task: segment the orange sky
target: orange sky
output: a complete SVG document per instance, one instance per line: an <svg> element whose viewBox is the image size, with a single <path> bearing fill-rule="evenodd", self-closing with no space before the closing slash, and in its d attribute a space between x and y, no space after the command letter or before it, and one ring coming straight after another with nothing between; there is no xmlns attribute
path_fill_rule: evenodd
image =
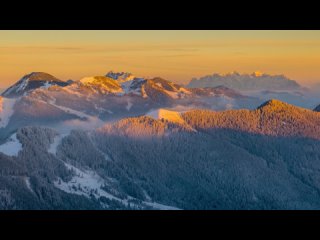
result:
<svg viewBox="0 0 320 240"><path fill-rule="evenodd" d="M35 71L47 72L63 80L72 79L79 79L86 76L103 75L110 70L131 72L137 76L151 77L160 76L179 83L187 83L193 78L218 72L223 73L235 71L242 73L249 73L257 71L273 74L284 74L304 85L320 81L320 31L126 31L120 30L118 31L0 31L0 87L5 87L20 79L24 74Z"/></svg>

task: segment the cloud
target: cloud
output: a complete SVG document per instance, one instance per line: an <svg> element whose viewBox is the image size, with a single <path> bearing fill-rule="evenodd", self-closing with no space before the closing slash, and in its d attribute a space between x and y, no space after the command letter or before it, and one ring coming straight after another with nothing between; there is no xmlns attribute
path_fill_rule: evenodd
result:
<svg viewBox="0 0 320 240"><path fill-rule="evenodd" d="M173 58L188 57L193 57L198 55L196 54L176 54L172 55L166 55L152 56L153 57L168 58Z"/></svg>
<svg viewBox="0 0 320 240"><path fill-rule="evenodd" d="M5 49L9 50L18 49L24 49L41 50L83 50L83 48L79 47L73 47L55 46L6 46L2 46L0 49Z"/></svg>
<svg viewBox="0 0 320 240"><path fill-rule="evenodd" d="M197 48L171 48L165 49L165 48L161 50L165 51L169 51L182 52L195 52L200 50Z"/></svg>
<svg viewBox="0 0 320 240"><path fill-rule="evenodd" d="M249 54L247 52L237 51L233 53L235 56L244 56Z"/></svg>

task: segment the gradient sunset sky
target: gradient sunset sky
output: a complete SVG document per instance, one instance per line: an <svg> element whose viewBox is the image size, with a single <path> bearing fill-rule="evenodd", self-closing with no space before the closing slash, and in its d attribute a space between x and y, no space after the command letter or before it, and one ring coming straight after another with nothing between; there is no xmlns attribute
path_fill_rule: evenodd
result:
<svg viewBox="0 0 320 240"><path fill-rule="evenodd" d="M154 77L159 76L178 83L187 83L194 77L198 77L214 73L225 73L235 71L242 73L251 73L255 71L259 71L271 74L284 74L304 85L320 82L320 31L215 31L148 31L125 30L113 31L0 31L0 87L6 87L20 79L25 74L36 71L47 72L63 80L71 79L76 80L88 76L104 75L110 70L132 72L135 76L148 77Z"/></svg>

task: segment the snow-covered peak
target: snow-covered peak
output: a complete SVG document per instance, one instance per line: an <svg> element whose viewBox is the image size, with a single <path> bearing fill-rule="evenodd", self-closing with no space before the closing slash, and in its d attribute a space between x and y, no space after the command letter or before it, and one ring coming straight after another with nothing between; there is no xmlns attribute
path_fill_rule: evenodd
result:
<svg viewBox="0 0 320 240"><path fill-rule="evenodd" d="M135 80L135 75L134 77L131 73L127 72L115 72L111 71L107 73L106 76L107 77L111 78L120 82L124 82L133 80L134 78Z"/></svg>
<svg viewBox="0 0 320 240"><path fill-rule="evenodd" d="M179 112L167 110L165 109L159 109L151 111L145 115L148 116L156 120L159 120L163 119L172 122L183 124L184 122L184 121L181 117Z"/></svg>
<svg viewBox="0 0 320 240"><path fill-rule="evenodd" d="M84 85L91 88L92 90L97 91L101 93L107 93L109 92L114 93L118 93L122 92L122 89L119 83L115 80L109 77L103 76L95 76L93 77L86 77L80 80L79 82Z"/></svg>
<svg viewBox="0 0 320 240"><path fill-rule="evenodd" d="M29 91L39 88L48 88L53 85L65 86L69 84L47 73L41 72L33 72L24 76L17 82L6 90L2 95L2 96L7 97L14 97L21 96L25 94Z"/></svg>

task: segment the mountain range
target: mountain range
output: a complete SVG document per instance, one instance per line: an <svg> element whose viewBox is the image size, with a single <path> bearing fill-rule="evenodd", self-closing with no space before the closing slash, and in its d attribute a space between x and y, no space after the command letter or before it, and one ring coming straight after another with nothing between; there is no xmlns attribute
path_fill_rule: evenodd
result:
<svg viewBox="0 0 320 240"><path fill-rule="evenodd" d="M66 82L46 73L35 72L25 76L3 93L0 102L0 209L165 209L169 210L184 209L318 209L320 205L320 189L318 173L320 169L320 106L313 110L300 107L275 99L262 102L259 98L245 95L241 91L222 86L198 88L184 87L161 78L144 79L125 72L110 72L103 76L95 76Z"/></svg>
<svg viewBox="0 0 320 240"><path fill-rule="evenodd" d="M0 134L0 140L6 138L20 127L28 125L31 123L43 126L51 126L62 125L66 128L71 125L77 124L82 128L91 128L94 126L98 127L106 121L111 121L118 120L124 117L140 116L159 108L166 108L177 109L181 111L194 108L219 109L250 107L254 107L259 104L258 99L251 97L245 96L231 89L221 86L213 88L197 88L189 89L160 78L147 79L134 77L131 73L116 73L110 72L103 76L86 77L76 81L71 81L65 82L56 78L49 74L40 72L35 72L25 76L20 80L9 88L2 94L3 109L0 113L1 123Z"/></svg>
<svg viewBox="0 0 320 240"><path fill-rule="evenodd" d="M242 74L235 72L224 74L214 73L214 74L192 79L187 86L190 88L199 88L214 87L222 85L231 89L233 89L244 95L257 98L264 102L270 99L276 99L302 107L312 109L319 104L318 100L320 97L319 91L315 88L310 88L304 87L295 81L283 75L273 75L262 73L257 71L251 74Z"/></svg>
<svg viewBox="0 0 320 240"><path fill-rule="evenodd" d="M271 75L263 73L257 71L251 74L241 74L237 72L234 72L226 74L219 74L217 73L210 75L205 76L198 79L194 77L190 82L188 86L191 87L213 87L223 85L230 88L240 90L275 90L273 89L282 90L298 90L301 86L295 81L290 79L283 75Z"/></svg>

